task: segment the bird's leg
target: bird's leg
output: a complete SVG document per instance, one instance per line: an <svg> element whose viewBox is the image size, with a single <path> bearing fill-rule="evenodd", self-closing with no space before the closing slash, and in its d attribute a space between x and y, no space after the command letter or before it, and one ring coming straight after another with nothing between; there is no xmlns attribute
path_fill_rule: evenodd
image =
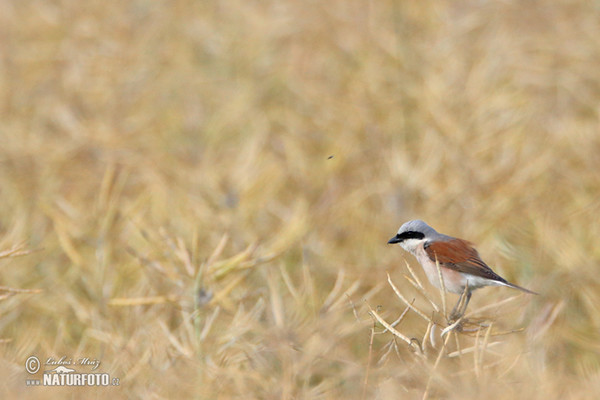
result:
<svg viewBox="0 0 600 400"><path fill-rule="evenodd" d="M461 294L457 303L453 309L449 317L449 321L455 321L459 319L463 316L465 312L471 297L472 292L468 287L468 281L467 284L462 294Z"/></svg>
<svg viewBox="0 0 600 400"><path fill-rule="evenodd" d="M462 317L465 313L469 302L471 298L472 293L469 289L466 293L466 299L460 313L460 316L458 317Z"/></svg>
<svg viewBox="0 0 600 400"><path fill-rule="evenodd" d="M449 320L454 320L458 319L455 317L459 314L457 312L462 301L464 294L465 293L461 293L458 300L456 304L453 308L449 316Z"/></svg>

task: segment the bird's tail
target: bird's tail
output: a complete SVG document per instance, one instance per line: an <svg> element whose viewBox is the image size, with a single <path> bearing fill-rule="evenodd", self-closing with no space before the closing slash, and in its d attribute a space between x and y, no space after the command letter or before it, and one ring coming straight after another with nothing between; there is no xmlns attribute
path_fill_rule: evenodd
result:
<svg viewBox="0 0 600 400"><path fill-rule="evenodd" d="M519 286L515 284L513 284L509 282L505 282L504 284L509 287L525 292L531 294L535 295L539 295L539 293L535 292Z"/></svg>

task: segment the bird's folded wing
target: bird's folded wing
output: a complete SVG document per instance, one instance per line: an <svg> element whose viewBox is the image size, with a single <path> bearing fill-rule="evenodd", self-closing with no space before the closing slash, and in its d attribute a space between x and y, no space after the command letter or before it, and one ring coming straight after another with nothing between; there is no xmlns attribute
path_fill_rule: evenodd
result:
<svg viewBox="0 0 600 400"><path fill-rule="evenodd" d="M488 266L481 259L476 249L468 242L464 240L455 238L447 241L440 241L427 243L424 247L429 257L433 262L438 261L440 265L450 269L488 279L502 282L506 282L503 278L498 275Z"/></svg>

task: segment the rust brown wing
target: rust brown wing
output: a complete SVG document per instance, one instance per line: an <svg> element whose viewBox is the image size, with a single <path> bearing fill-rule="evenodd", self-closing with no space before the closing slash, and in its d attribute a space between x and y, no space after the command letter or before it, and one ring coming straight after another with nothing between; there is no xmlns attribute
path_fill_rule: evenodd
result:
<svg viewBox="0 0 600 400"><path fill-rule="evenodd" d="M451 240L426 243L424 247L430 259L435 262L436 258L440 264L447 268L461 272L488 279L499 281L505 283L506 281L498 275L488 266L481 259L476 249L467 241L460 239L453 239Z"/></svg>

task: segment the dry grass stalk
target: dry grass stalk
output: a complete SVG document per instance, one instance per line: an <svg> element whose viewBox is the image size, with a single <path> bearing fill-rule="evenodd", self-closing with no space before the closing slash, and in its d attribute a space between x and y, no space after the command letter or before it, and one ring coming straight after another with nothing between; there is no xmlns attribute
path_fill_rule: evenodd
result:
<svg viewBox="0 0 600 400"><path fill-rule="evenodd" d="M522 331L518 329L498 332L493 330L494 324L493 319L487 318L476 320L469 318L471 313L464 315L441 330L440 335L443 339L440 346L436 339L436 333L438 325L435 321L435 315L446 309L445 300L445 287L439 265L436 261L440 283L440 306L423 293L429 304L431 310L426 311L416 306L414 302L409 302L387 274L388 283L396 295L406 306L400 317L392 323L388 323L381 315L369 306L369 314L386 329L380 333L389 332L395 337L400 339L412 348L418 343L415 353L424 361L429 359L428 343L432 348L437 349L435 357L431 364L425 363L423 372L428 376L422 395L423 400L430 397L434 381L446 379L436 372L444 358L451 359L473 353L473 372L478 379L482 376L484 369L488 369L501 364L502 355L490 349L507 344L502 341L489 342L491 337L504 336ZM405 319L409 313L413 313L428 322L423 331L422 339L416 340L409 334L403 333L399 327L401 321ZM479 314L483 311L504 306L520 296L515 296L477 309L473 314ZM409 272L413 278L406 277L415 289L420 293L425 291L418 278L409 267ZM461 310L467 297L463 294L459 299L456 309ZM448 316L444 311L441 315L443 321L448 321ZM492 356L487 364L484 357L486 353ZM454 337L454 350L448 347ZM386 358L391 348L391 346L386 352ZM370 360L367 368L371 369ZM466 344L472 340L472 345ZM426 315L433 315L432 319Z"/></svg>

